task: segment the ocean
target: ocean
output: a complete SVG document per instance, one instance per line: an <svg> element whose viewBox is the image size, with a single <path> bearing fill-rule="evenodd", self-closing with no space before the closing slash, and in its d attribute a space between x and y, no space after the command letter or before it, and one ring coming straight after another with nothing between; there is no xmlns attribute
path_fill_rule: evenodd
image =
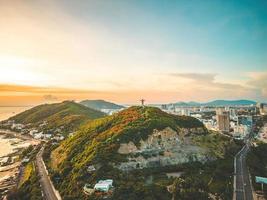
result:
<svg viewBox="0 0 267 200"><path fill-rule="evenodd" d="M17 148L17 146L12 144L13 141L21 141L15 138L6 138L2 135L0 135L0 157L5 156L12 152L13 152L14 148ZM12 107L0 107L0 121L8 119L8 118L26 110L32 108L30 107L24 107L14 106Z"/></svg>
<svg viewBox="0 0 267 200"><path fill-rule="evenodd" d="M31 108L31 107L28 106L28 107L15 106L11 107L1 107L0 105L0 121L8 119L8 118L17 114Z"/></svg>

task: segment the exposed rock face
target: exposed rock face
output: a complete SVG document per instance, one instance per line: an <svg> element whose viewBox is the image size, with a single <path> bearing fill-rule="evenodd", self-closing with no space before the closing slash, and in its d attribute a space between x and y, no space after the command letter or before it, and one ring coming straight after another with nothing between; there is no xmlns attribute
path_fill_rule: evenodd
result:
<svg viewBox="0 0 267 200"><path fill-rule="evenodd" d="M127 154L136 152L138 150L134 143L132 142L130 142L127 144L124 143L120 144L120 149L119 147L118 153L123 154Z"/></svg>
<svg viewBox="0 0 267 200"><path fill-rule="evenodd" d="M192 145L189 138L182 137L191 133L198 134L204 133L204 130L202 128L198 129L180 129L179 133L168 127L161 131L155 130L145 141L141 140L138 147L132 142L120 144L120 148L118 149L118 153L127 155L128 162L120 163L117 167L121 170L141 169L143 168L164 166L173 165L184 163L192 161L197 161L204 162L208 160L207 154L206 150L198 146Z"/></svg>

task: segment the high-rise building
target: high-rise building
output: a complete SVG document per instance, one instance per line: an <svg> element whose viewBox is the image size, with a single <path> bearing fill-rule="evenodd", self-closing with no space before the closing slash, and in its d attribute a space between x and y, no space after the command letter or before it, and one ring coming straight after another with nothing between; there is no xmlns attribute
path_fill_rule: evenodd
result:
<svg viewBox="0 0 267 200"><path fill-rule="evenodd" d="M236 109L230 108L232 109L229 109L230 114L230 118L233 119L235 119L237 117L237 113Z"/></svg>
<svg viewBox="0 0 267 200"><path fill-rule="evenodd" d="M162 110L167 110L167 104L162 104L161 107Z"/></svg>
<svg viewBox="0 0 267 200"><path fill-rule="evenodd" d="M244 125L238 125L234 127L234 135L236 136L240 136L238 137L243 138L250 133L251 127Z"/></svg>
<svg viewBox="0 0 267 200"><path fill-rule="evenodd" d="M181 115L190 116L191 112L190 109L183 108L185 109L181 109Z"/></svg>
<svg viewBox="0 0 267 200"><path fill-rule="evenodd" d="M257 106L259 109L260 114L263 115L267 114L267 104L265 103L258 103Z"/></svg>
<svg viewBox="0 0 267 200"><path fill-rule="evenodd" d="M238 125L242 125L249 126L251 128L253 125L253 117L248 115L241 115L239 116L238 117Z"/></svg>
<svg viewBox="0 0 267 200"><path fill-rule="evenodd" d="M221 110L217 110L216 114L217 118L217 126L218 130L223 132L228 133L230 132L230 118L229 111Z"/></svg>

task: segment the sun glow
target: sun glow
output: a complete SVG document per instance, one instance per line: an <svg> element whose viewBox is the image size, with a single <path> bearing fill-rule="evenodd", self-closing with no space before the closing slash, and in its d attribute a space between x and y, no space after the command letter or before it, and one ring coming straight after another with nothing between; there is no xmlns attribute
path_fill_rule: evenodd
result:
<svg viewBox="0 0 267 200"><path fill-rule="evenodd" d="M40 85L41 82L42 84L43 77L44 79L43 75L39 74L32 70L29 70L34 63L35 62L31 60L26 58L13 56L0 56L0 62L1 70L0 77L1 83L15 84L24 85Z"/></svg>

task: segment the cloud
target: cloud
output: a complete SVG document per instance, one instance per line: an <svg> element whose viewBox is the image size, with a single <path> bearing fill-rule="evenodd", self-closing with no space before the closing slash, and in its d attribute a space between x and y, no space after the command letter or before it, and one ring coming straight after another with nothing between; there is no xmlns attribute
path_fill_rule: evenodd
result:
<svg viewBox="0 0 267 200"><path fill-rule="evenodd" d="M208 73L202 73L204 74L196 73L172 73L168 75L175 77L179 77L183 78L188 79L199 82L210 82L214 81L216 74Z"/></svg>
<svg viewBox="0 0 267 200"><path fill-rule="evenodd" d="M226 90L243 89L247 89L247 88L243 86L238 84L226 83L216 81L216 78L217 74L209 73L171 73L170 76L180 78L186 79L191 81L193 85L195 85L199 87L203 87L207 89L209 88L212 89L222 89Z"/></svg>
<svg viewBox="0 0 267 200"><path fill-rule="evenodd" d="M45 95L43 96L44 100L51 101L56 101L58 98L56 96L52 95Z"/></svg>
<svg viewBox="0 0 267 200"><path fill-rule="evenodd" d="M242 81L235 83L218 81L217 78L218 74L210 73L171 73L167 75L167 77L177 79L181 82L184 82L183 86L177 91L183 90L185 94L191 94L190 98L194 99L197 97L203 96L208 99L221 98L227 98L231 99L238 98L242 98L253 99L261 101L266 101L267 95L267 71L261 72L249 72L243 76L248 80L241 82ZM237 79L233 81L238 81Z"/></svg>
<svg viewBox="0 0 267 200"><path fill-rule="evenodd" d="M87 90L71 89L66 88L50 87L44 87L32 86L18 85L0 84L0 94L7 93L12 93L16 94L21 93L25 93L40 94L47 95L47 93L52 94L79 94L94 93L98 93L98 91Z"/></svg>
<svg viewBox="0 0 267 200"><path fill-rule="evenodd" d="M255 88L255 90L259 90L263 98L267 98L267 72L251 72L249 73L248 74L248 75L250 79L247 83L247 85L249 85Z"/></svg>
<svg viewBox="0 0 267 200"><path fill-rule="evenodd" d="M141 77L134 77L123 84L122 79L117 82L105 82L106 85L117 85L116 89L102 90L87 90L53 87L45 87L17 85L0 84L0 105L6 105L29 104L31 105L43 103L49 101L60 101L68 99L75 99L79 100L86 99L104 99L116 102L127 103L138 102L138 99L143 98L147 99L147 101L156 103L163 102L188 101L190 100L199 101L207 101L213 99L252 99L260 101L266 101L267 93L267 72L252 72L248 74L245 74L243 78L248 78L241 82L223 82L218 80L218 74L212 73L181 73L151 74L148 79L145 76ZM135 82L138 83L138 87L130 86L131 82ZM96 82L93 84L100 84L102 83ZM142 78L143 81L138 81ZM219 77L221 81L223 78Z"/></svg>

